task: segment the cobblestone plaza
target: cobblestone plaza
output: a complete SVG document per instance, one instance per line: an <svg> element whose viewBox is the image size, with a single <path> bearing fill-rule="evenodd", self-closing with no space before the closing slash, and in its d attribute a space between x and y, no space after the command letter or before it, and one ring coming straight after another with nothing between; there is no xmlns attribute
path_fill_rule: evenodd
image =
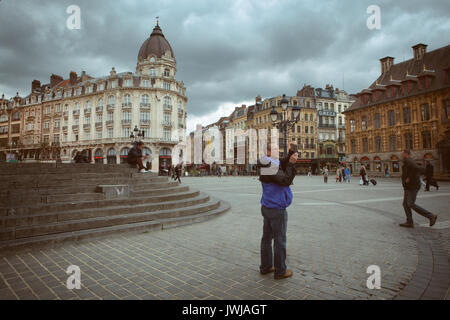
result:
<svg viewBox="0 0 450 320"><path fill-rule="evenodd" d="M287 266L295 272L292 278L275 282L272 275L259 275L259 248L262 231L262 220L260 209L261 186L256 177L213 177L185 178L181 183L231 203L231 210L212 220L171 229L142 233L129 233L61 245L55 248L42 248L0 257L0 299L319 299L449 299L449 268L448 264L450 231L450 184L443 182L439 191L420 192L417 203L439 215L436 225L429 229L426 219L414 214L416 229L399 228L397 224L404 221L401 183L396 179L379 179L378 186L360 187L356 178L349 184L335 184L332 178L326 185L320 177L297 176L292 187L294 197L293 204L288 209L289 217L287 237ZM71 265L78 265L81 271L81 290L68 290L66 269ZM381 268L381 289L368 289L366 283L368 276L367 269L372 264Z"/></svg>

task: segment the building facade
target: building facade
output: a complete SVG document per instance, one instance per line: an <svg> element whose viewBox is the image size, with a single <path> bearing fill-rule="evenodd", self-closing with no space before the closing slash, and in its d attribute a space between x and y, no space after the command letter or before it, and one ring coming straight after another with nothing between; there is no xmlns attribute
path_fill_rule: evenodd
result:
<svg viewBox="0 0 450 320"><path fill-rule="evenodd" d="M423 165L426 159L434 165L436 174L450 174L450 83L449 79L450 61L450 45L428 52L424 43L413 46L413 58L394 65L394 58L386 57L381 59L381 74L369 87L356 94L356 102L345 112L347 125L347 140L348 158L354 172L359 170L360 166L364 164L370 174L383 174L386 169L393 175L401 175L401 154L403 149L411 149L413 160Z"/></svg>
<svg viewBox="0 0 450 320"><path fill-rule="evenodd" d="M326 85L325 89L321 88L314 88L309 85L305 85L296 95L306 98L306 104L314 105L316 109L318 146L317 144L317 166L322 167L326 166L333 171L339 163L345 162L345 116L343 113L354 101L344 90L334 89L332 85Z"/></svg>
<svg viewBox="0 0 450 320"><path fill-rule="evenodd" d="M143 43L139 51L135 72L127 72L117 73L113 67L109 75L96 78L83 71L81 75L71 71L68 80L53 74L48 84L42 84L36 80L32 82L31 93L20 100L20 109L24 119L21 128L21 146L17 151L23 160L53 161L60 159L64 162L71 161L77 151L86 150L91 160L100 163L117 163L124 162L132 145L131 135L136 133L135 128L143 133L143 141L146 146L145 153L153 155L152 170L171 165L172 157L180 158L182 154L172 155L173 147L185 139L187 97L184 83L176 80L177 64L173 50L157 24L149 38Z"/></svg>

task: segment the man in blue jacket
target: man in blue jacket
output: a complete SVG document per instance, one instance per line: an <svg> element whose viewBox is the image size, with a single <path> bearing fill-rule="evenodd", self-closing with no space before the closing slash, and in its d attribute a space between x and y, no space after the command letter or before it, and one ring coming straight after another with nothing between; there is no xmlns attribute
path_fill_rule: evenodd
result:
<svg viewBox="0 0 450 320"><path fill-rule="evenodd" d="M297 162L298 154L295 150L295 146L291 145L288 156L281 161L276 158L277 150L267 150L267 156L261 160L262 165L276 167L273 174L266 174L262 171L260 177L263 191L261 201L261 211L264 218L263 233L261 244L261 258L260 273L264 275L274 272L274 279L284 279L292 276L293 272L286 268L286 236L288 215L286 209L292 202L292 194L290 187L294 178L296 173L294 165ZM274 254L272 254L272 238L274 242Z"/></svg>

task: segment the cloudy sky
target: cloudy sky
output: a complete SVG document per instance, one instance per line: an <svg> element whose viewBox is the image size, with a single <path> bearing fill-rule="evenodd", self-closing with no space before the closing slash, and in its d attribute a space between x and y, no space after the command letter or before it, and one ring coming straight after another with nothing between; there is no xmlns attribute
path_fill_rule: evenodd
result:
<svg viewBox="0 0 450 320"><path fill-rule="evenodd" d="M330 83L351 93L357 92L368 86L380 73L379 58L389 55L395 57L397 62L412 58L411 46L421 42L429 45L428 51L450 44L450 0L347 1L289 0L85 0L0 0L0 92L9 97L19 91L20 96L28 94L33 79L48 81L51 73L59 74L67 78L70 71L84 71L93 76L106 76L114 65L118 72L135 71L137 54L141 45L153 30L156 15L160 17L160 24L175 53L178 64L177 78L184 81L189 99L188 110L188 128L192 130L196 123L208 124L229 113L236 106L253 102L256 96L270 97L285 93L291 96L306 83L318 87ZM66 25L67 9L71 4L81 7L81 30L69 30ZM371 5L378 5L381 10L381 29L369 30L366 23L369 16L366 9Z"/></svg>

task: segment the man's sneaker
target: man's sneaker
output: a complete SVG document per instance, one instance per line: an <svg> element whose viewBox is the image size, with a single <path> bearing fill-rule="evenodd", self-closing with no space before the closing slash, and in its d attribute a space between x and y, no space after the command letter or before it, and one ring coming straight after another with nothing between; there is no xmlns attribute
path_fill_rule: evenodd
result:
<svg viewBox="0 0 450 320"><path fill-rule="evenodd" d="M286 270L286 272L282 275L274 275L274 279L276 280L283 279L287 278L292 277L293 273L291 270Z"/></svg>
<svg viewBox="0 0 450 320"><path fill-rule="evenodd" d="M414 224L413 223L405 222L407 223L402 223L398 225L401 227L410 228L414 228Z"/></svg>
<svg viewBox="0 0 450 320"><path fill-rule="evenodd" d="M142 169L138 172L143 173L147 173L148 171L144 169Z"/></svg>
<svg viewBox="0 0 450 320"><path fill-rule="evenodd" d="M429 224L431 228L435 223L436 221L438 216L437 215L433 215L432 219L431 217L430 220L430 224Z"/></svg>
<svg viewBox="0 0 450 320"><path fill-rule="evenodd" d="M271 273L275 271L274 267L272 267L266 271L261 271L260 269L260 274L263 275L265 275Z"/></svg>

